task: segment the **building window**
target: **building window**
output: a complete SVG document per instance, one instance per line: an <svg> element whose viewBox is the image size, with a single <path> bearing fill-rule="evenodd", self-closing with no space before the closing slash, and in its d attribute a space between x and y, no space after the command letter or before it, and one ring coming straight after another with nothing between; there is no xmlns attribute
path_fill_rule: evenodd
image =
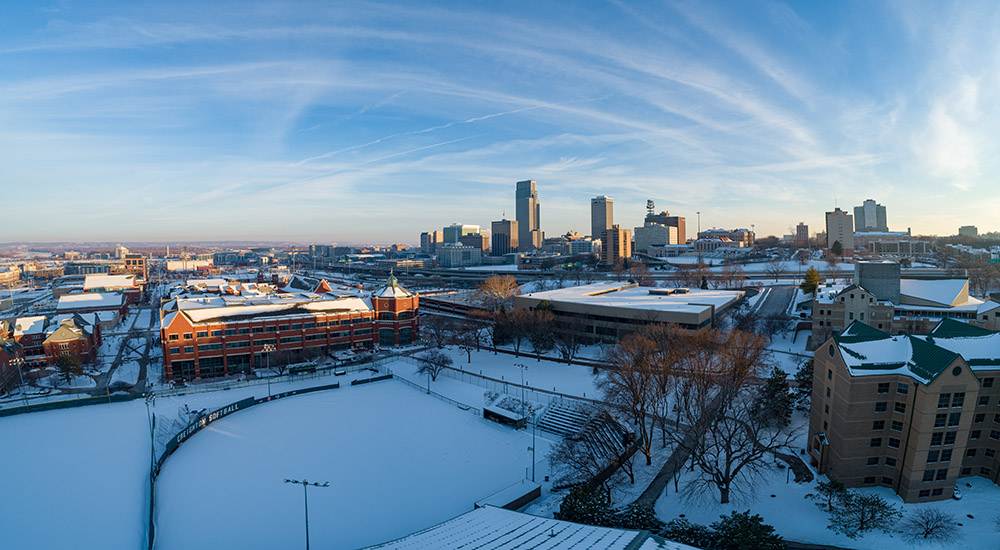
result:
<svg viewBox="0 0 1000 550"><path fill-rule="evenodd" d="M970 467L969 467L962 468L960 476L967 476L972 475L972 468Z"/></svg>
<svg viewBox="0 0 1000 550"><path fill-rule="evenodd" d="M874 476L868 476L870 477L865 477L863 483L866 485L874 485L876 481L876 477Z"/></svg>
<svg viewBox="0 0 1000 550"><path fill-rule="evenodd" d="M885 457L885 465L891 467L895 467L897 463L897 459L889 457Z"/></svg>
<svg viewBox="0 0 1000 550"><path fill-rule="evenodd" d="M963 392L953 394L952 405L953 408L959 408L964 405L964 401L965 393Z"/></svg>
<svg viewBox="0 0 1000 550"><path fill-rule="evenodd" d="M294 336L292 337L286 337L280 338L280 342L281 344L302 342L302 337L300 336Z"/></svg>
<svg viewBox="0 0 1000 550"><path fill-rule="evenodd" d="M315 323L316 327L325 327L327 326L327 322L325 321Z"/></svg>
<svg viewBox="0 0 1000 550"><path fill-rule="evenodd" d="M904 383L898 383L897 386L897 390L896 390L898 394L907 394L908 392L908 384Z"/></svg>
<svg viewBox="0 0 1000 550"><path fill-rule="evenodd" d="M939 398L938 409L948 408L950 404L951 400L951 394L946 393L944 394L940 394Z"/></svg>
<svg viewBox="0 0 1000 550"><path fill-rule="evenodd" d="M918 494L918 498L926 498L930 496L930 490L924 489L926 490L920 490Z"/></svg>
<svg viewBox="0 0 1000 550"><path fill-rule="evenodd" d="M996 449L987 448L985 449L984 450L984 455L988 458L994 458L996 455Z"/></svg>
<svg viewBox="0 0 1000 550"><path fill-rule="evenodd" d="M990 476L991 474L991 469L986 467L981 467L979 471L979 474L985 476Z"/></svg>
<svg viewBox="0 0 1000 550"><path fill-rule="evenodd" d="M893 483L893 479L888 477L882 477L881 483L885 486L891 486Z"/></svg>
<svg viewBox="0 0 1000 550"><path fill-rule="evenodd" d="M274 332L276 331L276 327L274 326L267 326L265 329L266 332Z"/></svg>
<svg viewBox="0 0 1000 550"><path fill-rule="evenodd" d="M975 457L977 453L977 449L971 448L966 450L965 458L971 458Z"/></svg>
<svg viewBox="0 0 1000 550"><path fill-rule="evenodd" d="M889 438L888 441L888 445L890 448L894 448L898 449L900 445L900 440L897 438Z"/></svg>
<svg viewBox="0 0 1000 550"><path fill-rule="evenodd" d="M882 412L886 412L887 408L887 402L879 402L875 403L875 412L878 413Z"/></svg>
<svg viewBox="0 0 1000 550"><path fill-rule="evenodd" d="M994 378L992 377L983 378L982 385L985 388L989 388L993 386Z"/></svg>
<svg viewBox="0 0 1000 550"><path fill-rule="evenodd" d="M989 435L989 439L994 440L1000 440L1000 431L996 430L991 430Z"/></svg>
<svg viewBox="0 0 1000 550"><path fill-rule="evenodd" d="M870 443L870 447L880 447L882 442L882 438L871 438Z"/></svg>
<svg viewBox="0 0 1000 550"><path fill-rule="evenodd" d="M198 346L198 352L213 351L222 349L222 344L206 344Z"/></svg>
<svg viewBox="0 0 1000 550"><path fill-rule="evenodd" d="M880 430L884 429L885 425L885 421L883 420L873 421L873 425L872 429L875 430Z"/></svg>
<svg viewBox="0 0 1000 550"><path fill-rule="evenodd" d="M286 331L289 329L289 325L278 325L278 327L277 327L279 331Z"/></svg>
<svg viewBox="0 0 1000 550"><path fill-rule="evenodd" d="M945 426L947 417L946 414L936 414L934 424L934 428L939 428Z"/></svg>
<svg viewBox="0 0 1000 550"><path fill-rule="evenodd" d="M906 404L901 402L896 402L894 405L894 412L899 413L905 413L906 409Z"/></svg>
<svg viewBox="0 0 1000 550"><path fill-rule="evenodd" d="M199 338L203 338L208 336L208 332L206 331L200 331L196 333L196 336Z"/></svg>
<svg viewBox="0 0 1000 550"><path fill-rule="evenodd" d="M977 405L980 406L988 406L989 402L989 396L979 396Z"/></svg>
<svg viewBox="0 0 1000 550"><path fill-rule="evenodd" d="M171 347L173 348L170 348L170 353L173 354L177 354L180 352L180 348L175 347Z"/></svg>
<svg viewBox="0 0 1000 550"><path fill-rule="evenodd" d="M949 431L945 432L944 443L946 446L955 444L957 433L956 431Z"/></svg>
<svg viewBox="0 0 1000 550"><path fill-rule="evenodd" d="M931 442L931 446L940 446L942 443L943 437L943 433L936 433L932 434Z"/></svg>
<svg viewBox="0 0 1000 550"><path fill-rule="evenodd" d="M179 339L177 334L170 334L167 338L171 341L175 341Z"/></svg>
<svg viewBox="0 0 1000 550"><path fill-rule="evenodd" d="M826 397L829 398L831 397L831 390L828 386L826 389Z"/></svg>
<svg viewBox="0 0 1000 550"><path fill-rule="evenodd" d="M225 329L224 331L224 335L229 336L238 334L236 329Z"/></svg>
<svg viewBox="0 0 1000 550"><path fill-rule="evenodd" d="M832 371L833 370L829 369L828 370L827 376L828 380L832 380ZM831 348L832 350L832 347Z"/></svg>
<svg viewBox="0 0 1000 550"><path fill-rule="evenodd" d="M870 466L877 466L879 463L879 458L877 457L869 457L867 461L867 465Z"/></svg>
<svg viewBox="0 0 1000 550"><path fill-rule="evenodd" d="M972 430L970 433L970 440L977 440L979 439L981 434L981 430Z"/></svg>
<svg viewBox="0 0 1000 550"><path fill-rule="evenodd" d="M951 449L946 449L941 451L940 462L950 462L951 458L952 458L953 450Z"/></svg>
<svg viewBox="0 0 1000 550"><path fill-rule="evenodd" d="M900 421L893 420L891 424L891 430L896 431L902 431L903 427L903 423L904 422Z"/></svg>
<svg viewBox="0 0 1000 550"><path fill-rule="evenodd" d="M252 332L255 333L260 333L264 332L264 327L254 326L256 327L252 327Z"/></svg>
<svg viewBox="0 0 1000 550"><path fill-rule="evenodd" d="M960 424L961 413L950 413L948 419L948 427L956 427Z"/></svg>
<svg viewBox="0 0 1000 550"><path fill-rule="evenodd" d="M185 347L184 348L184 353L192 353L194 352L194 348L191 346L187 346Z"/></svg>
<svg viewBox="0 0 1000 550"><path fill-rule="evenodd" d="M980 423L984 422L985 418L985 413L978 413L974 415L974 423Z"/></svg>
<svg viewBox="0 0 1000 550"><path fill-rule="evenodd" d="M826 404L824 406L824 412L825 414L829 414L829 406L830 405Z"/></svg>
<svg viewBox="0 0 1000 550"><path fill-rule="evenodd" d="M309 323L305 323L303 326L304 329L311 329L315 328L316 324L311 322Z"/></svg>
<svg viewBox="0 0 1000 550"><path fill-rule="evenodd" d="M939 451L935 450L932 450L928 452L926 463L930 464L933 463L937 462L939 457Z"/></svg>
<svg viewBox="0 0 1000 550"><path fill-rule="evenodd" d="M302 328L302 324L300 323L295 323L297 324L292 324L291 327L292 330L301 330Z"/></svg>
<svg viewBox="0 0 1000 550"><path fill-rule="evenodd" d="M250 333L250 329L248 328L239 328L237 332L237 333L241 335L245 335Z"/></svg>
<svg viewBox="0 0 1000 550"><path fill-rule="evenodd" d="M877 387L877 393L880 394L884 394L888 393L890 384L888 382L884 383L879 383Z"/></svg>
<svg viewBox="0 0 1000 550"><path fill-rule="evenodd" d="M215 330L211 331L211 336L214 337L218 337L223 335L223 331L221 330Z"/></svg>
<svg viewBox="0 0 1000 550"><path fill-rule="evenodd" d="M943 488L936 488L931 491L931 495L934 496L941 496L943 493Z"/></svg>
<svg viewBox="0 0 1000 550"><path fill-rule="evenodd" d="M941 468L943 469L938 469L936 472L936 480L941 481L939 480L943 480L947 478L948 469L946 468Z"/></svg>
<svg viewBox="0 0 1000 550"><path fill-rule="evenodd" d="M192 338L192 334L190 333L184 333L182 337L186 340L188 340Z"/></svg>
<svg viewBox="0 0 1000 550"><path fill-rule="evenodd" d="M926 470L923 472L922 481L924 482L928 482L933 481L934 477L934 470Z"/></svg>

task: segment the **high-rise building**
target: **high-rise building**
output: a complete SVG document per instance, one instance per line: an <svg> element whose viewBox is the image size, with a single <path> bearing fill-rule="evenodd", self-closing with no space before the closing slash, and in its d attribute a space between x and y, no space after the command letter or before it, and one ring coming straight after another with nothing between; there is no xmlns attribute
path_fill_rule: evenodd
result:
<svg viewBox="0 0 1000 550"><path fill-rule="evenodd" d="M677 238L678 242L673 244L686 244L686 221L685 217L677 216L670 216L668 211L663 211L658 214L647 214L644 223L654 223L677 228Z"/></svg>
<svg viewBox="0 0 1000 550"><path fill-rule="evenodd" d="M482 255L486 255L489 250L490 241L489 240L489 236L480 232L472 234L464 235L459 238L459 243L463 245L475 247L480 249Z"/></svg>
<svg viewBox="0 0 1000 550"><path fill-rule="evenodd" d="M476 225L468 225L457 223L452 224L452 225L444 227L442 231L443 237L443 243L450 244L456 244L460 242L460 238L464 236L478 234L480 231L480 226Z"/></svg>
<svg viewBox="0 0 1000 550"><path fill-rule="evenodd" d="M826 212L826 223L827 245L828 249L833 249L835 243L839 242L842 249L842 255L847 256L853 255L854 247L854 226L852 216L838 207L832 212Z"/></svg>
<svg viewBox="0 0 1000 550"><path fill-rule="evenodd" d="M543 238L540 228L540 205L534 180L517 181L515 194L516 212L516 220L518 224L518 231L519 251L532 251L541 247Z"/></svg>
<svg viewBox="0 0 1000 550"><path fill-rule="evenodd" d="M599 196L591 199L591 235L592 239L600 238L602 232L613 226L613 199L606 196Z"/></svg>
<svg viewBox="0 0 1000 550"><path fill-rule="evenodd" d="M443 230L438 230L436 231L422 232L420 236L421 250L424 254L432 255L436 253L436 248L438 245L443 243Z"/></svg>
<svg viewBox="0 0 1000 550"><path fill-rule="evenodd" d="M809 235L808 226L804 222L800 222L796 227L796 234L795 239L796 245L800 247L804 247L808 246L809 242Z"/></svg>
<svg viewBox="0 0 1000 550"><path fill-rule="evenodd" d="M492 239L491 256L500 256L517 251L518 247L518 221L503 219L499 221L493 221L491 226L492 232Z"/></svg>
<svg viewBox="0 0 1000 550"><path fill-rule="evenodd" d="M678 245L677 228L647 221L643 227L634 227L635 247L635 252L648 252L650 247L662 247L668 245Z"/></svg>
<svg viewBox="0 0 1000 550"><path fill-rule="evenodd" d="M976 226L966 225L968 226L963 226L959 227L958 232L958 236L978 237L978 230Z"/></svg>
<svg viewBox="0 0 1000 550"><path fill-rule="evenodd" d="M872 199L866 199L862 205L854 208L854 230L858 232L888 232L885 207L877 203Z"/></svg>
<svg viewBox="0 0 1000 550"><path fill-rule="evenodd" d="M614 225L603 232L601 238L602 242L601 257L602 263L613 265L630 258L631 254L632 236L630 231L626 229L621 229L619 225Z"/></svg>

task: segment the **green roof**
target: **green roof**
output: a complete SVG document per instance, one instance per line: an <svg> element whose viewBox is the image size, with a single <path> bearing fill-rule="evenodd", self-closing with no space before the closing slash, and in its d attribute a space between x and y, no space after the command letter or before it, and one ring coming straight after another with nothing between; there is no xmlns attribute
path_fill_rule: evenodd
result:
<svg viewBox="0 0 1000 550"><path fill-rule="evenodd" d="M913 365L911 369L915 374L929 380L933 380L960 356L956 353L919 338L908 336L913 353L911 358Z"/></svg>
<svg viewBox="0 0 1000 550"><path fill-rule="evenodd" d="M861 321L854 321L838 335L833 337L838 344L843 343L848 344L881 340L890 338L891 334L875 328Z"/></svg>
<svg viewBox="0 0 1000 550"><path fill-rule="evenodd" d="M930 332L930 336L944 338L955 338L985 336L995 333L987 329L949 318L945 318Z"/></svg>

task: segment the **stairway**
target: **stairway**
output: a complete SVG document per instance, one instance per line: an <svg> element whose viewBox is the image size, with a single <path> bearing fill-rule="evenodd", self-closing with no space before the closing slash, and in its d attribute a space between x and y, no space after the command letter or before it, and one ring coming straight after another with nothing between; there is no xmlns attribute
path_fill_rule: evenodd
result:
<svg viewBox="0 0 1000 550"><path fill-rule="evenodd" d="M587 414L576 407L559 404L553 404L548 407L545 412L539 419L537 424L538 428L564 437L576 435L582 431L586 425L589 418Z"/></svg>

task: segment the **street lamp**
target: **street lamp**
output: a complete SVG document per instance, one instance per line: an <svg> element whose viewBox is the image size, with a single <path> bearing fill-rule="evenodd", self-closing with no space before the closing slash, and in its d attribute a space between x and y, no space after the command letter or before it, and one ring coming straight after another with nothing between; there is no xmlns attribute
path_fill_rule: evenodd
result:
<svg viewBox="0 0 1000 550"><path fill-rule="evenodd" d="M21 388L21 392L22 398L24 402L24 406L27 407L28 403L22 369L23 368L24 360L22 356L16 355L10 362L17 370L19 375Z"/></svg>
<svg viewBox="0 0 1000 550"><path fill-rule="evenodd" d="M528 369L527 365L520 363L515 363L513 366L521 371L521 399L522 415L526 407L524 396L524 372Z"/></svg>
<svg viewBox="0 0 1000 550"><path fill-rule="evenodd" d="M305 515L305 530L306 550L309 550L310 545L309 538L308 506L307 490L309 486L320 487L329 487L331 483L327 482L322 484L318 483L311 483L304 479L300 481L292 479L284 479L285 483L299 484L303 486L304 493Z"/></svg>
<svg viewBox="0 0 1000 550"><path fill-rule="evenodd" d="M536 445L536 432L535 432L537 417L536 413L532 412L531 418L532 424L532 444L529 448L532 453L532 469L531 467L532 474L531 478L532 482L535 482Z"/></svg>
<svg viewBox="0 0 1000 550"><path fill-rule="evenodd" d="M270 400L271 396L270 377L271 373L269 365L269 359L270 353L276 351L275 345L271 344L265 344L262 349L262 352L266 354L267 367L268 373L267 381L268 387L268 400Z"/></svg>
<svg viewBox="0 0 1000 550"><path fill-rule="evenodd" d="M151 391L145 396L145 403L147 410L147 418L150 434L150 442L151 446L150 459L151 466L150 475L152 475L155 457L155 441L154 437L155 427L155 413L150 410L155 404L155 394Z"/></svg>

